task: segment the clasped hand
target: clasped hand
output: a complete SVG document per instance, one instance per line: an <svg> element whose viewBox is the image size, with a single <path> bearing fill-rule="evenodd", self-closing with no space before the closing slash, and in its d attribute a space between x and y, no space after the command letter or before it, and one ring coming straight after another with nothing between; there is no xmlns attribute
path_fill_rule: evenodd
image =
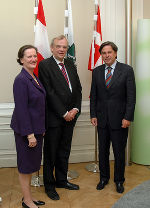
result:
<svg viewBox="0 0 150 208"><path fill-rule="evenodd" d="M28 139L29 143L28 146L31 147L35 147L37 145L37 141L35 137L33 136L32 138Z"/></svg>
<svg viewBox="0 0 150 208"><path fill-rule="evenodd" d="M70 110L64 118L66 121L71 121L75 118L75 114L76 115L78 111L75 109L71 109L73 110Z"/></svg>

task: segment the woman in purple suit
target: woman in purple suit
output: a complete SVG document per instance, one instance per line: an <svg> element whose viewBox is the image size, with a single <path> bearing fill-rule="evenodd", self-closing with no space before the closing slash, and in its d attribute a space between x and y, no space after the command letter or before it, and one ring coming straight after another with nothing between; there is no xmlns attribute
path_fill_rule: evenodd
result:
<svg viewBox="0 0 150 208"><path fill-rule="evenodd" d="M16 144L17 158L17 162L19 175L19 179L22 190L23 195L22 206L28 208L37 208L38 205L43 205L46 203L36 199L32 197L30 187L31 177L32 173L38 171L40 167L42 155L42 150L43 136L45 132L45 97L46 93L41 83L38 79L33 72L36 66L37 62L37 48L31 45L25 45L19 49L17 62L24 67L15 79L13 87L14 98L15 106L11 122L11 127L14 131L15 138Z"/></svg>

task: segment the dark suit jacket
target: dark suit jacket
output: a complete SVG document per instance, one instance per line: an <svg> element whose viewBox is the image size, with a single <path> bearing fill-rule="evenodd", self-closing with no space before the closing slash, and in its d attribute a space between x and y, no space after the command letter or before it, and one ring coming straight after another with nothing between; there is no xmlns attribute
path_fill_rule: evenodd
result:
<svg viewBox="0 0 150 208"><path fill-rule="evenodd" d="M65 59L64 62L69 78L72 88L72 92L71 92L67 83L59 67L53 57L52 56L49 58L44 60L39 63L39 78L43 84L44 88L45 86L47 101L47 127L50 126L57 126L61 125L64 120L63 116L65 113L73 108L77 108L81 111L81 101L82 97L81 90L82 90L76 68L73 62L69 60Z"/></svg>
<svg viewBox="0 0 150 208"><path fill-rule="evenodd" d="M106 124L107 120L110 124L111 128L116 129L121 128L122 123L122 119L125 119L133 122L136 97L136 91L134 74L133 69L131 66L121 63L117 62L115 70L112 77L110 86L107 90L107 88L105 84L105 66L104 64L98 67L93 70L92 81L90 99L90 110L91 118L95 118L94 117L98 119L98 126L104 128Z"/></svg>
<svg viewBox="0 0 150 208"><path fill-rule="evenodd" d="M13 87L14 98L15 106L11 122L11 127L14 131L22 136L24 136L28 135L32 133L37 134L43 134L45 131L45 99L46 93L40 81L37 79L40 85L39 87L38 85L29 73L24 69L22 69L22 70L15 79Z"/></svg>

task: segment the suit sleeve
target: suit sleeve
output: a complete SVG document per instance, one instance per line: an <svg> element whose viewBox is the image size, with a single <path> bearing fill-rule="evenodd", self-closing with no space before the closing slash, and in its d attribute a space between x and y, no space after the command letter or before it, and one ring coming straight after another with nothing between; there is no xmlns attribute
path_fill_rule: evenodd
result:
<svg viewBox="0 0 150 208"><path fill-rule="evenodd" d="M33 133L32 125L30 117L30 113L28 107L28 87L24 79L17 78L19 79L15 79L13 87L14 98L15 106L15 113L17 124L18 124L21 136L25 136L30 134Z"/></svg>
<svg viewBox="0 0 150 208"><path fill-rule="evenodd" d="M127 89L126 94L127 92L127 99L126 106L125 119L131 121L135 120L134 119L134 114L136 99L136 89L135 80L133 68L129 68L127 76L126 89Z"/></svg>
<svg viewBox="0 0 150 208"><path fill-rule="evenodd" d="M62 102L57 95L54 88L52 87L51 83L51 79L48 72L47 67L46 65L41 62L40 62L38 67L39 69L39 78L43 85L46 91L46 95L48 103L48 104L59 117L63 117L63 116L67 111L67 110Z"/></svg>
<svg viewBox="0 0 150 208"><path fill-rule="evenodd" d="M93 70L92 75L91 91L90 94L90 114L91 118L96 118L97 117L96 110L97 95L96 92L96 83L95 74L95 70Z"/></svg>
<svg viewBox="0 0 150 208"><path fill-rule="evenodd" d="M76 93L74 105L74 108L77 108L79 110L79 114L81 111L81 107L82 93L82 88L79 77L78 75L76 66L73 64L74 65L73 69L74 67L75 76L77 85L76 89Z"/></svg>

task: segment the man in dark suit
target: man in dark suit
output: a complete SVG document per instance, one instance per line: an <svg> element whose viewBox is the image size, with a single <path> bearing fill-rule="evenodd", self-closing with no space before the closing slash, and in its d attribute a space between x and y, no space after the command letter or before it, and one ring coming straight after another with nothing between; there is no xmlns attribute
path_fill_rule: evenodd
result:
<svg viewBox="0 0 150 208"><path fill-rule="evenodd" d="M133 120L134 114L136 95L136 90L135 83L134 72L132 67L126 64L120 63L116 60L118 47L112 42L107 41L102 44L99 50L103 60L106 63L93 69L91 90L90 99L90 106L91 122L95 127L96 125L98 130L99 152L99 161L100 177L100 181L97 186L97 190L103 189L108 182L110 177L109 155L110 147L110 142L112 142L113 151L115 160L114 171L114 181L116 184L116 189L118 193L123 193L124 189L123 184L125 180L124 176L125 166L125 150L128 134L128 128Z"/></svg>
<svg viewBox="0 0 150 208"><path fill-rule="evenodd" d="M64 58L66 54L68 47L68 43L66 37L62 35L53 39L51 45L51 50L53 55L49 58L40 62L39 67L39 77L41 81L45 88L47 95L47 130L45 135L44 144L44 161L43 172L45 191L47 193L48 197L54 200L58 200L59 196L55 189L56 188L65 188L71 190L78 190L79 186L71 183L67 181L68 163L69 156L70 154L73 131L76 121L81 109L81 101L82 97L81 90L82 90L76 67L73 62L69 60ZM55 169L55 177L54 174L54 167Z"/></svg>

